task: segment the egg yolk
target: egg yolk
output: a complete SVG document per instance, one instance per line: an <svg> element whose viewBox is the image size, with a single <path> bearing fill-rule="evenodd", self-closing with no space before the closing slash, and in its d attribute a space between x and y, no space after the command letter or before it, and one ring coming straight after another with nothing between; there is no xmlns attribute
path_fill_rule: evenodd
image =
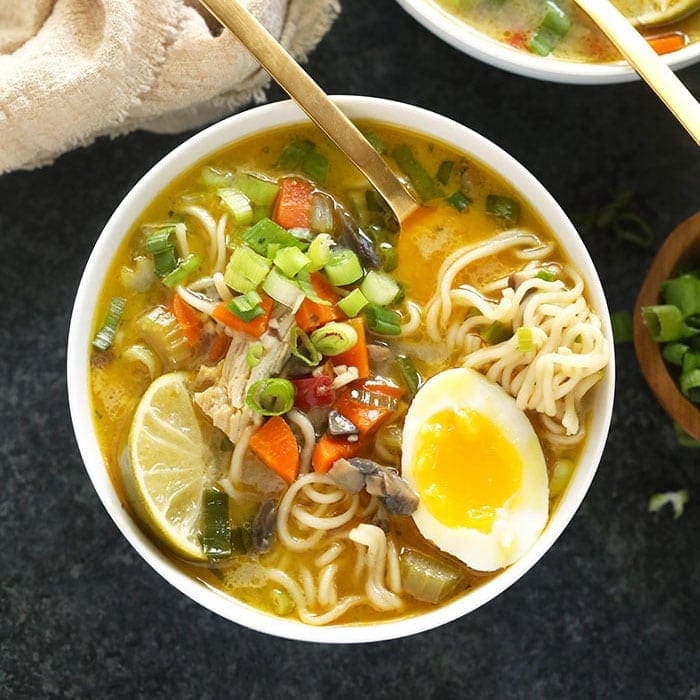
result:
<svg viewBox="0 0 700 700"><path fill-rule="evenodd" d="M519 453L496 424L480 413L465 409L456 410L448 409L434 414L421 427L417 438L413 472L422 502L432 516L448 527L465 527L474 529L490 534L497 511L521 487L523 466Z"/></svg>

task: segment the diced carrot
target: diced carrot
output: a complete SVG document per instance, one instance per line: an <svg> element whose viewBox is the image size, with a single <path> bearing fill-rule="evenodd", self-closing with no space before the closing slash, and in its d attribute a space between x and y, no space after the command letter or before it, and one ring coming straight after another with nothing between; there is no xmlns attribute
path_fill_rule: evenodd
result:
<svg viewBox="0 0 700 700"><path fill-rule="evenodd" d="M344 318L344 314L337 306L338 296L320 272L311 273L311 283L318 297L330 303L321 304L305 298L295 316L297 325L306 333L310 333L329 322Z"/></svg>
<svg viewBox="0 0 700 700"><path fill-rule="evenodd" d="M363 403L352 398L353 390L365 390L373 394L398 400L403 396L403 390L397 387L378 382L366 381L362 382L356 382L346 388L338 397L333 407L355 425L363 439L372 433L394 413L393 409L383 406Z"/></svg>
<svg viewBox="0 0 700 700"><path fill-rule="evenodd" d="M669 32L669 33L653 37L648 37L647 41L657 54L662 55L676 51L687 45L687 36L680 32Z"/></svg>
<svg viewBox="0 0 700 700"><path fill-rule="evenodd" d="M358 341L354 346L345 352L332 358L333 364L336 366L344 365L357 367L358 371L358 378L363 379L369 377L369 358L368 354L365 330L365 323L363 318L358 317L349 319L346 322L352 326L356 331L358 336Z"/></svg>
<svg viewBox="0 0 700 700"><path fill-rule="evenodd" d="M347 459L357 454L360 447L359 442L350 443L344 438L331 436L325 433L316 444L312 454L312 465L315 472L320 473L324 473L328 472L337 459L343 458Z"/></svg>
<svg viewBox="0 0 700 700"><path fill-rule="evenodd" d="M191 307L177 294L175 294L172 304L173 313L178 323L182 329L189 345L193 347L199 343L201 335L202 324L196 311Z"/></svg>
<svg viewBox="0 0 700 700"><path fill-rule="evenodd" d="M256 318L249 322L245 322L228 310L226 303L221 303L217 305L212 313L212 317L221 323L234 330L245 332L254 337L258 338L264 333L267 328L273 305L272 299L266 295L262 295L262 300L261 305L263 309L264 313Z"/></svg>
<svg viewBox="0 0 700 700"><path fill-rule="evenodd" d="M214 338L211 344L208 355L209 361L216 362L225 356L231 342L231 337L222 333L217 333Z"/></svg>
<svg viewBox="0 0 700 700"><path fill-rule="evenodd" d="M264 464L287 482L291 484L297 477L299 469L299 453L296 439L289 426L281 416L276 416L271 418L258 429L250 438L249 447Z"/></svg>
<svg viewBox="0 0 700 700"><path fill-rule="evenodd" d="M272 215L272 219L281 226L288 229L298 227L308 228L310 224L311 200L313 191L313 187L308 181L291 177L280 179L279 184L280 188L277 196Z"/></svg>

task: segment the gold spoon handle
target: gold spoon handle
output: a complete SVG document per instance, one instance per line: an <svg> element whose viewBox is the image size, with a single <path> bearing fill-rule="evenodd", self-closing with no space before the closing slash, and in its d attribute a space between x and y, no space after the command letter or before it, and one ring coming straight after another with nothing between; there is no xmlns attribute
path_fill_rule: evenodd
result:
<svg viewBox="0 0 700 700"><path fill-rule="evenodd" d="M386 163L361 133L315 82L253 15L236 0L200 0L214 16L239 39L273 78L292 98L310 118L351 160L385 199L401 224L420 207L407 191Z"/></svg>
<svg viewBox="0 0 700 700"><path fill-rule="evenodd" d="M620 52L661 99L693 138L700 146L700 104L675 74L659 57L647 42L616 7L607 0L574 0L583 9L607 36Z"/></svg>

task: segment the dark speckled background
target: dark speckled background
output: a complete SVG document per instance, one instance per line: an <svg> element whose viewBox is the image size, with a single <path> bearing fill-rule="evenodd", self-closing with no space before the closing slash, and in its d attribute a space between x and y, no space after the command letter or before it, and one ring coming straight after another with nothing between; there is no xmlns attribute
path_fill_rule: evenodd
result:
<svg viewBox="0 0 700 700"><path fill-rule="evenodd" d="M0 367L4 397L0 410L0 520L3 544L0 550L0 697L360 697L700 697L698 533L700 529L698 453L678 447L669 422L644 385L631 346L618 347L618 390L612 430L598 476L574 521L542 562L507 593L466 618L417 637L362 647L320 647L270 638L227 622L195 605L158 577L128 546L93 493L74 442L67 404L64 367L69 314L83 265L98 234L120 199L147 169L188 135L166 136L138 133L65 155L52 168L0 177ZM606 202L624 186L633 189L655 231L655 249L672 228L699 208L700 165L697 148L642 84L582 88L543 83L514 76L469 59L427 33L390 0L345 0L343 15L311 59L310 68L328 92L378 95L418 104L457 119L490 138L521 160L548 188L571 216ZM653 253L597 232L585 236L613 309L630 308ZM689 487L692 499L681 520L645 512L651 492ZM695 93L700 93L700 67L685 70L681 75Z"/></svg>

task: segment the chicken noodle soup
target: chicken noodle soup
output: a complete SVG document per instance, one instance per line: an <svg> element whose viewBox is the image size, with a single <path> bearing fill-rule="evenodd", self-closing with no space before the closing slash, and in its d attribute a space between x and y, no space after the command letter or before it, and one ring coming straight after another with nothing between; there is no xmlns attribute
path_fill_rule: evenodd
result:
<svg viewBox="0 0 700 700"><path fill-rule="evenodd" d="M427 207L401 234L385 204L361 175L310 126L269 131L236 143L174 180L142 215L112 265L96 309L90 376L96 431L114 481L126 505L160 545L188 574L257 608L314 625L373 621L415 614L455 598L521 557L536 541L576 465L586 433L588 401L610 358L610 349L579 274L535 212L498 176L441 143L382 124L363 124L371 140Z"/></svg>
<svg viewBox="0 0 700 700"><path fill-rule="evenodd" d="M619 53L603 34L573 0L436 0L445 10L492 37L519 49L543 56L552 55L567 60L600 63L620 60ZM633 22L658 53L663 54L673 52L700 38L700 2L696 0L613 0L614 4Z"/></svg>

